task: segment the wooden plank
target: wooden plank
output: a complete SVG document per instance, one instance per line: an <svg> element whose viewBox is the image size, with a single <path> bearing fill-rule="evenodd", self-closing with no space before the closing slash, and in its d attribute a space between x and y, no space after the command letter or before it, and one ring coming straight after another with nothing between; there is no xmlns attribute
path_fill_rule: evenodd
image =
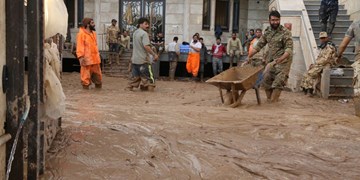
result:
<svg viewBox="0 0 360 180"><path fill-rule="evenodd" d="M5 131L10 134L12 135L10 136L15 137L19 124L21 117L25 107L24 102L24 72L25 68L24 57L24 1L5 0L6 8L6 63L8 67L9 73L9 88L6 94L7 108ZM18 141L17 148L15 152L15 156L12 165L12 170L9 176L9 179L23 179L24 177L23 141L22 132ZM11 149L14 141L13 137L6 145L6 159L9 160Z"/></svg>
<svg viewBox="0 0 360 180"><path fill-rule="evenodd" d="M28 141L28 164L27 173L28 179L39 179L40 169L44 168L40 163L40 159L45 152L40 152L41 147L45 144L41 144L40 137L40 115L39 111L41 107L42 92L43 90L42 86L43 78L42 64L43 58L43 42L44 38L43 19L43 0L34 0L28 1L27 10L27 19L28 23L27 27L28 47L28 91L29 93L31 106L28 121L28 128L29 132Z"/></svg>

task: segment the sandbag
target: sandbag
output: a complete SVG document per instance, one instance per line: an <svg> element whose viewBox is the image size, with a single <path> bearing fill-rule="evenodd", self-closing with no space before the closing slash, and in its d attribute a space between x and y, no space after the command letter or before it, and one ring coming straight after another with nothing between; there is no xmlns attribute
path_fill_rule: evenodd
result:
<svg viewBox="0 0 360 180"><path fill-rule="evenodd" d="M45 39L46 39L55 35L59 33L65 37L66 37L68 24L68 14L66 6L63 0L44 0L44 5L45 13L44 11L45 35Z"/></svg>
<svg viewBox="0 0 360 180"><path fill-rule="evenodd" d="M47 116L51 118L56 119L60 118L63 114L65 110L65 96L60 80L60 65L59 60L54 49L52 49L50 44L46 43L44 45L45 71L44 76L45 83L44 83L46 99L45 102L45 112Z"/></svg>

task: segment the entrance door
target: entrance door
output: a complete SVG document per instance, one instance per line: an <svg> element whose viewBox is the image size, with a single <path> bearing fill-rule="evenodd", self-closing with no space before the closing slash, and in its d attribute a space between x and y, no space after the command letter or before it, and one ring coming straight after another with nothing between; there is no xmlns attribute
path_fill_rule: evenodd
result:
<svg viewBox="0 0 360 180"><path fill-rule="evenodd" d="M151 31L152 35L156 34L158 32L164 32L165 28L164 23L165 25L165 0L120 0L120 5L119 26L122 30L126 30L130 31L130 33L134 32L137 28L137 21L142 17L148 18L150 22Z"/></svg>

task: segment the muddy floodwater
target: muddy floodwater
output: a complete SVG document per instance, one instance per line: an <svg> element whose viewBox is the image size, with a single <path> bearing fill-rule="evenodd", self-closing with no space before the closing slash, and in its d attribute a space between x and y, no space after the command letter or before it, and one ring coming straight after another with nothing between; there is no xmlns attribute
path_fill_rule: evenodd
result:
<svg viewBox="0 0 360 180"><path fill-rule="evenodd" d="M62 130L46 158L46 171L43 179L214 179L218 180L229 179L360 179L360 119L354 115L353 101L327 100L307 97L300 93L283 92L280 103L272 104L264 102L265 93L261 90L261 96L264 103L258 107L254 90L247 92L243 100L243 104L237 108L224 107L221 103L218 89L214 86L203 83L158 81L155 92L125 91L127 79L104 76L103 90L82 90L78 73L64 73L62 82L67 99L67 110L62 119Z"/></svg>

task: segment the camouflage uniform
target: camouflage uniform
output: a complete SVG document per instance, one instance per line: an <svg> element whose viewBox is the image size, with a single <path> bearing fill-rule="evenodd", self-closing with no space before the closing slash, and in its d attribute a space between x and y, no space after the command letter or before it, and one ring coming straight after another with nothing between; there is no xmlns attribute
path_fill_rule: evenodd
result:
<svg viewBox="0 0 360 180"><path fill-rule="evenodd" d="M107 29L106 43L109 45L109 50L112 52L118 52L119 50L119 35L120 31L118 27L116 26L110 25Z"/></svg>
<svg viewBox="0 0 360 180"><path fill-rule="evenodd" d="M260 66L264 66L266 63L265 57L266 58L265 54L267 47L266 49L267 45L266 47L261 49L260 52L256 53L253 57L249 59L249 64L254 67ZM253 49L251 48L252 47L255 47L257 43L260 38L254 38L251 42L250 46L251 46L249 49Z"/></svg>
<svg viewBox="0 0 360 180"><path fill-rule="evenodd" d="M325 67L330 65L331 66L336 64L336 60L337 56L336 49L335 45L331 42L327 42L324 46L320 51L320 53L318 56L315 64L311 66L307 73L305 73L301 83L301 87L304 89L315 89L314 86L317 79L324 68Z"/></svg>
<svg viewBox="0 0 360 180"><path fill-rule="evenodd" d="M274 89L283 89L287 81L290 68L292 62L293 46L292 34L288 29L281 25L274 31L270 26L266 29L264 34L259 40L254 48L258 53L268 43L268 55L269 63L280 57L286 52L290 54L288 58L283 60L280 64L277 64L271 67L270 67L269 71L265 72L264 75L263 87L267 90Z"/></svg>

